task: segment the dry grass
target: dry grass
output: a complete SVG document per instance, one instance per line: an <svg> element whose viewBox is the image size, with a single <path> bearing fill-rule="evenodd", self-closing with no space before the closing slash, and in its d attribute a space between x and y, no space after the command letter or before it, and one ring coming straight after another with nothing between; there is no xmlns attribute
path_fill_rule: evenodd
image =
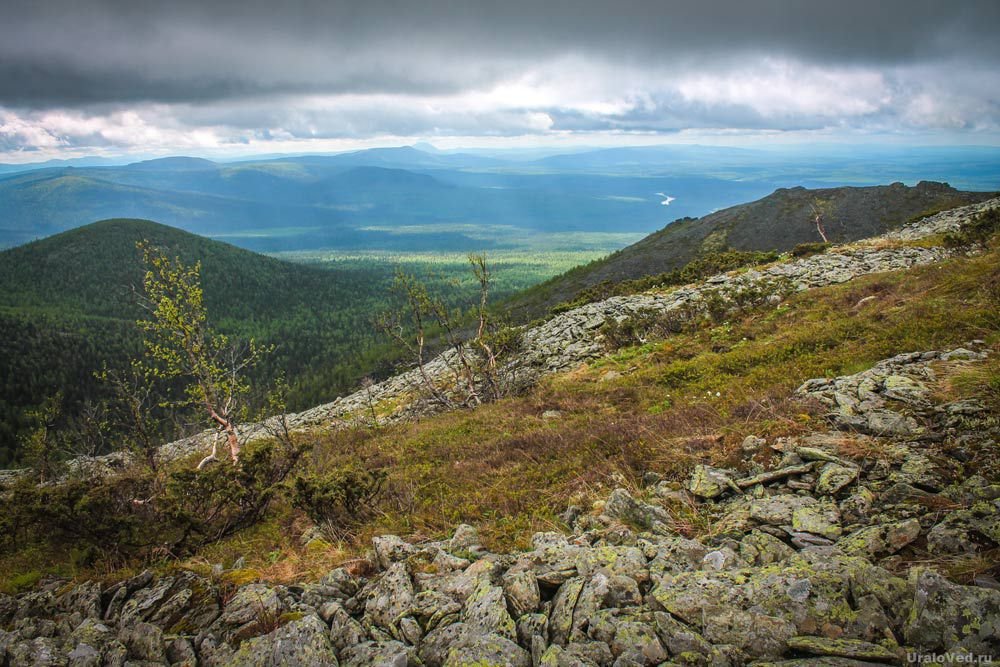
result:
<svg viewBox="0 0 1000 667"><path fill-rule="evenodd" d="M357 541L323 557L331 559L360 553L373 534L391 532L421 538L443 538L461 521L476 524L488 545L497 549L525 547L533 532L561 527L558 516L570 503L588 507L616 486L636 489L643 472L655 471L669 480L684 481L695 463L738 465L740 441L751 433L771 439L824 428L819 409L793 397L794 389L806 378L854 373L898 352L958 345L981 333L990 312L976 285L997 257L992 255L899 273L871 276L843 285L796 295L777 309L757 310L735 321L613 353L594 363L548 380L528 395L418 422L351 436L345 443L333 435L319 443L316 461L333 466L355 457L378 462L389 470L388 493L375 520L360 528ZM844 435L840 453L849 458L879 460L892 456L869 439ZM711 534L712 521L689 508L672 508L681 533ZM288 572L296 575L311 569L294 544L289 546ZM543 412L557 410L559 419L542 419Z"/></svg>

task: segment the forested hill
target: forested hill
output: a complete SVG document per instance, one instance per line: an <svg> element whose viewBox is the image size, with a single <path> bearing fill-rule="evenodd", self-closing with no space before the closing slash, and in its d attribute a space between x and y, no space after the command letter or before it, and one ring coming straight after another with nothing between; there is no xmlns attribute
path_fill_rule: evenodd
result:
<svg viewBox="0 0 1000 667"><path fill-rule="evenodd" d="M574 299L584 290L599 285L643 278L679 269L695 260L712 257L723 251L788 251L801 244L822 241L815 224L816 213L821 214L823 227L830 242L841 243L881 234L912 219L954 207L979 202L994 197L996 193L959 191L944 183L923 181L911 188L899 182L884 186L811 189L802 187L782 188L759 200L735 206L698 218L679 219L632 245L588 265L571 270L511 299L508 305L523 318L540 315L553 306Z"/></svg>
<svg viewBox="0 0 1000 667"><path fill-rule="evenodd" d="M27 307L59 313L72 312L94 316L133 317L140 314L131 287L141 288L144 269L135 243L143 239L188 263L201 261L206 303L211 314L220 321L231 319L265 319L277 310L284 312L291 306L306 306L338 287L338 276L327 271L281 261L147 220L115 219L98 222L0 253L0 306L21 308Z"/></svg>
<svg viewBox="0 0 1000 667"><path fill-rule="evenodd" d="M0 466L11 462L18 433L23 433L27 424L26 412L60 389L64 394L64 406L71 417L87 402L99 402L103 393L92 373L105 362L117 367L142 349L135 321L142 313L134 297L132 286L141 289L144 268L135 243L144 239L189 263L201 261L205 302L211 319L222 332L278 345L260 373L268 379L282 370L293 383L292 404L302 407L326 400L354 385L386 356L371 325L373 313L386 308L392 268L368 271L313 268L284 262L146 220L116 219L95 223L0 253Z"/></svg>

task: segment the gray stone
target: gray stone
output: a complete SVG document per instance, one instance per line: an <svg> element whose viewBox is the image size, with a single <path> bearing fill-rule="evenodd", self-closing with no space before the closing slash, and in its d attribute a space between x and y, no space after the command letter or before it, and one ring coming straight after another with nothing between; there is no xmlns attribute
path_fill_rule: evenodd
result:
<svg viewBox="0 0 1000 667"><path fill-rule="evenodd" d="M705 465L697 465L694 470L689 485L689 490L696 496L707 499L717 498L728 490L739 492L739 488L732 479L728 471Z"/></svg>
<svg viewBox="0 0 1000 667"><path fill-rule="evenodd" d="M510 571L505 574L502 581L503 589L511 615L515 620L526 614L534 613L538 608L541 601L537 578L533 572L526 570L521 571Z"/></svg>
<svg viewBox="0 0 1000 667"><path fill-rule="evenodd" d="M386 628L393 627L400 616L409 610L414 598L414 587L404 563L394 563L377 579L362 591L366 599L365 608L365 617L376 625Z"/></svg>
<svg viewBox="0 0 1000 667"><path fill-rule="evenodd" d="M823 495L835 495L852 483L858 478L858 468L845 466L838 463L826 463L820 470L820 474L815 487L817 493Z"/></svg>
<svg viewBox="0 0 1000 667"><path fill-rule="evenodd" d="M8 648L8 661L9 667L62 667L67 666L70 658L63 652L59 643L55 638L39 637L31 640L18 642Z"/></svg>
<svg viewBox="0 0 1000 667"><path fill-rule="evenodd" d="M1000 591L970 586L962 586L951 583L931 569L914 570L911 574L916 592L904 630L905 642L924 652L939 652L953 650L981 655L997 655L1000 651Z"/></svg>
<svg viewBox="0 0 1000 667"><path fill-rule="evenodd" d="M848 554L864 556L871 558L887 556L895 553L918 538L921 528L918 519L910 519L905 521L868 527L855 532L842 538L838 541L838 548Z"/></svg>
<svg viewBox="0 0 1000 667"><path fill-rule="evenodd" d="M796 553L793 549L777 538L761 531L755 530L743 538L740 544L740 558L751 566L763 566L781 562L791 557Z"/></svg>
<svg viewBox="0 0 1000 667"><path fill-rule="evenodd" d="M791 523L793 515L796 511L802 508L815 506L818 501L812 497L786 494L751 500L749 511L750 518L765 524L778 526Z"/></svg>
<svg viewBox="0 0 1000 667"><path fill-rule="evenodd" d="M462 621L471 632L485 635L489 634L502 636L512 641L516 639L516 625L507 610L506 602L502 588L490 585L489 580L483 580L466 602L465 608L462 614Z"/></svg>
<svg viewBox="0 0 1000 667"><path fill-rule="evenodd" d="M443 667L530 667L531 663L530 653L506 637L494 635L482 635L467 638L450 649Z"/></svg>
<svg viewBox="0 0 1000 667"><path fill-rule="evenodd" d="M402 561L420 551L418 548L406 542L396 535L375 536L372 540L373 546L379 566L384 570L389 568L393 563Z"/></svg>
<svg viewBox="0 0 1000 667"><path fill-rule="evenodd" d="M737 646L751 658L773 658L784 654L787 640L796 634L796 625L783 618L736 609L730 607L724 608L706 609L704 628L704 637L715 644L726 644Z"/></svg>
<svg viewBox="0 0 1000 667"><path fill-rule="evenodd" d="M652 528L657 522L667 524L671 521L670 516L663 508L637 501L624 489L619 488L613 491L604 508L604 514L609 517L621 520L646 529Z"/></svg>
<svg viewBox="0 0 1000 667"><path fill-rule="evenodd" d="M478 532L476 528L467 524L460 524L456 529L454 534L449 543L449 550L453 552L466 552L473 551L480 546L480 540Z"/></svg>
<svg viewBox="0 0 1000 667"><path fill-rule="evenodd" d="M341 652L341 660L340 664L344 667L406 667L409 663L409 655L404 645L397 641L389 641L381 642L365 642L348 648Z"/></svg>
<svg viewBox="0 0 1000 667"><path fill-rule="evenodd" d="M239 640L258 632L261 623L269 619L276 619L288 609L275 588L262 584L250 584L240 588L226 606L221 615L213 626L225 641Z"/></svg>
<svg viewBox="0 0 1000 667"><path fill-rule="evenodd" d="M360 622L350 616L341 604L336 602L331 602L321 610L321 616L330 626L329 638L332 644L338 651L353 645L361 643L366 640L366 634Z"/></svg>
<svg viewBox="0 0 1000 667"><path fill-rule="evenodd" d="M897 655L892 651L880 645L857 640L833 639L823 637L807 636L797 636L790 638L787 642L788 648L794 651L822 656L832 656L862 660L887 661L893 662L897 661Z"/></svg>
<svg viewBox="0 0 1000 667"><path fill-rule="evenodd" d="M457 645L466 634L466 629L463 623L453 623L442 625L427 633L423 639L419 648L418 655L426 667L441 667L444 663L452 646Z"/></svg>
<svg viewBox="0 0 1000 667"><path fill-rule="evenodd" d="M819 503L802 505L795 509L792 516L792 526L795 531L805 532L835 540L842 534L839 509L832 501L820 501Z"/></svg>
<svg viewBox="0 0 1000 667"><path fill-rule="evenodd" d="M127 648L129 657L137 659L154 662L165 662L166 656L163 634L159 627L146 623L136 623L123 627L118 636L119 641Z"/></svg>

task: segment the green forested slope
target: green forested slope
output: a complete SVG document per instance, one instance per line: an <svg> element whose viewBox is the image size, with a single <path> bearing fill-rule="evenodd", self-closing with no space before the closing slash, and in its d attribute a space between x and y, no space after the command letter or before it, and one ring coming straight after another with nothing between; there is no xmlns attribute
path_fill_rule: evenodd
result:
<svg viewBox="0 0 1000 667"><path fill-rule="evenodd" d="M276 350L259 371L263 380L283 371L293 382L292 407L300 407L332 398L337 392L356 384L361 375L377 369L376 359L386 359L388 350L376 349L378 342L370 322L375 311L388 307L391 268L360 270L317 269L277 260L148 221L119 219L100 222L0 253L0 446L0 464L11 463L16 433L26 425L24 411L57 391L63 391L67 412L74 415L85 400L99 401L103 394L92 374L105 360L114 367L142 348L134 321L143 315L132 291L142 285L143 267L135 243L143 238L190 263L201 261L206 305L215 325L223 332L276 344Z"/></svg>

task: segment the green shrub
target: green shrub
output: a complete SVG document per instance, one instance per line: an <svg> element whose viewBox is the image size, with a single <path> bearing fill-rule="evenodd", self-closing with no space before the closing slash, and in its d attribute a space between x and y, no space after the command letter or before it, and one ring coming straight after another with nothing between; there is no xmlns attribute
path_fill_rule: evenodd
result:
<svg viewBox="0 0 1000 667"><path fill-rule="evenodd" d="M382 492L386 476L383 470L352 467L345 467L323 475L314 475L297 476L292 483L290 493L293 506L305 512L309 518L333 538L341 538L348 534L350 530L370 517L376 501Z"/></svg>
<svg viewBox="0 0 1000 667"><path fill-rule="evenodd" d="M791 255L794 257L801 258L823 253L834 244L827 242L810 242L796 245L791 251Z"/></svg>
<svg viewBox="0 0 1000 667"><path fill-rule="evenodd" d="M260 521L283 487L284 481L303 453L303 447L269 440L243 449L238 466L222 462L204 470L183 469L172 473L167 480L162 500L157 503L159 511L175 533L172 540L175 551L185 552L220 539Z"/></svg>

